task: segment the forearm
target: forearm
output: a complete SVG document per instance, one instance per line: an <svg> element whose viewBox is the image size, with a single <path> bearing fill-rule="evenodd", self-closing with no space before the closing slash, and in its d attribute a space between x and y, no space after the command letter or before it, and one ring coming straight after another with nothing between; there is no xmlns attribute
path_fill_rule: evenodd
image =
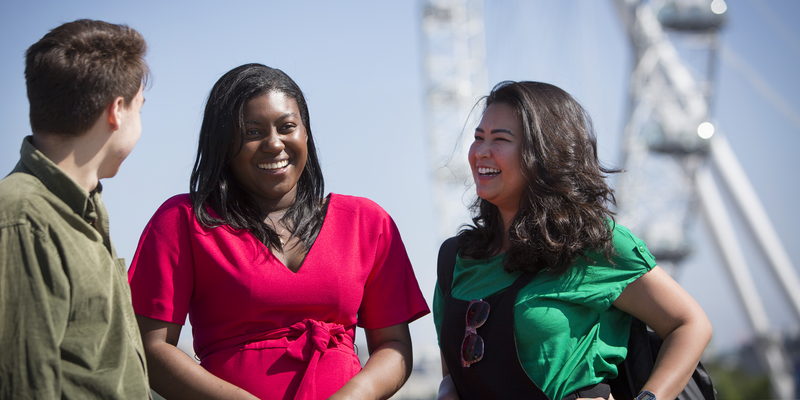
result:
<svg viewBox="0 0 800 400"><path fill-rule="evenodd" d="M440 384L438 391L437 400L459 400L458 393L445 361L443 354L440 353L442 369L443 378Z"/></svg>
<svg viewBox="0 0 800 400"><path fill-rule="evenodd" d="M147 361L149 373L150 385L155 391L164 397L170 399L257 399L252 395L238 387L215 376L203 368L181 350L169 343L152 344L147 347Z"/></svg>
<svg viewBox="0 0 800 400"><path fill-rule="evenodd" d="M329 399L387 399L400 389L410 375L413 363L413 357L410 345L401 341L390 341L384 343L372 353L363 369Z"/></svg>
<svg viewBox="0 0 800 400"><path fill-rule="evenodd" d="M707 319L703 319L680 326L666 336L660 350L650 377L642 389L654 392L659 399L673 399L677 397L689 381L697 365L706 346L710 340L712 332L711 326Z"/></svg>

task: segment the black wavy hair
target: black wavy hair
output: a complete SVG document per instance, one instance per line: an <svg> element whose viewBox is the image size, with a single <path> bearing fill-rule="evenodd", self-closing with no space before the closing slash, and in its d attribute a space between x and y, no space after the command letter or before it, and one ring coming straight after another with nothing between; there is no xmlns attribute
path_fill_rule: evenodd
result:
<svg viewBox="0 0 800 400"><path fill-rule="evenodd" d="M613 253L612 236L613 213L607 206L616 202L613 191L605 181L606 174L622 171L601 167L597 154L596 139L590 117L575 99L558 87L545 83L525 81L521 82L504 81L495 86L485 100L484 113L491 104L507 104L521 120L523 131L521 146L521 170L527 181L518 210L507 233L511 244L503 260L506 271L564 273L576 259L589 251L602 252L609 261ZM478 197L471 208L475 215L472 226L467 226L459 232L459 246L463 254L475 259L485 259L502 252L503 224L497 206Z"/></svg>
<svg viewBox="0 0 800 400"><path fill-rule="evenodd" d="M297 237L306 249L310 248L322 225L323 219L322 199L324 192L324 182L312 133L307 105L303 93L295 82L282 71L259 64L245 64L226 73L215 83L209 95L200 132L197 155L190 181L190 194L196 217L206 227L230 226L235 229L247 229L266 245L273 248L282 248L280 237L264 220L264 216L255 202L236 180L230 168L230 161L242 148L244 130L243 109L248 100L276 91L295 100L308 137L307 144L308 154L306 164L297 183L297 192L295 201L281 219L293 237ZM210 206L221 218L216 218L210 215L205 205ZM239 148L235 150L235 135L239 135Z"/></svg>

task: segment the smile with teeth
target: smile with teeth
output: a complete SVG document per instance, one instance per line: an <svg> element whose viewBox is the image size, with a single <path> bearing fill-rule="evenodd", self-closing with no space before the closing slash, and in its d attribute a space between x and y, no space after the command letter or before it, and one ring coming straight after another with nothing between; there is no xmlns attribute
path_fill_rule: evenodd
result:
<svg viewBox="0 0 800 400"><path fill-rule="evenodd" d="M501 171L497 169L491 168L486 168L480 167L482 168L478 168L478 173L481 175L496 175L500 173Z"/></svg>
<svg viewBox="0 0 800 400"><path fill-rule="evenodd" d="M282 168L288 166L289 162L288 159L287 159L272 163L262 163L258 164L258 168L264 170L273 170Z"/></svg>

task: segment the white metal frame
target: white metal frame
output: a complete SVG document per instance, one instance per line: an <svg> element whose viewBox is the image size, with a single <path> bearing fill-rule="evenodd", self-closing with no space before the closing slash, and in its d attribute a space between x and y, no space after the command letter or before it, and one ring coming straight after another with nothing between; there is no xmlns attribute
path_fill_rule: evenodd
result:
<svg viewBox="0 0 800 400"><path fill-rule="evenodd" d="M695 211L695 202L699 201L703 213L729 272L748 319L756 335L759 349L768 369L775 398L795 399L794 382L789 361L778 334L772 332L765 308L738 242L737 235L711 170L712 163L718 172L767 257L769 265L775 272L796 313L800 318L800 280L756 193L724 136L718 133L699 151L675 155L656 155L647 144L645 121L656 113L665 126L662 133L666 136L690 132L708 117L712 94L710 82L698 82L662 28L650 3L638 0L614 0L633 46L636 62L631 79L631 113L625 132L625 167L633 177L620 180L617 189L619 204L618 214L622 222L641 232L649 245L675 244L668 238L680 228L686 229ZM666 192L668 202L652 195ZM716 44L715 36L708 41L712 47ZM655 240L647 236L656 231ZM682 239L686 233L678 232ZM654 178L660 172L661 178ZM716 35L712 30L708 35Z"/></svg>
<svg viewBox="0 0 800 400"><path fill-rule="evenodd" d="M472 178L466 155L471 139L463 132L468 116L477 117L480 110L470 113L480 97L488 92L482 0L428 0L424 2L422 27L423 33L426 97L427 107L426 111L427 127L430 140L430 162L434 176L434 195L436 207L438 236L443 239L456 232L460 225L471 222L467 208L474 194L467 190ZM470 121L465 128L470 129Z"/></svg>

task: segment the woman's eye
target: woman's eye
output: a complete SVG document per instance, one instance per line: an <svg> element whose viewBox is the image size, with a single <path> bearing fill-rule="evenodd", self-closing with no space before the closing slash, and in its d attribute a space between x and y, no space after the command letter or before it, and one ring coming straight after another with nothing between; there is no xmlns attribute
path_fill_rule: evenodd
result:
<svg viewBox="0 0 800 400"><path fill-rule="evenodd" d="M253 129L245 131L247 132L244 133L249 136L258 135L260 131Z"/></svg>
<svg viewBox="0 0 800 400"><path fill-rule="evenodd" d="M294 130L295 129L295 125L293 124L288 124L281 127L281 129L282 132L290 132Z"/></svg>
<svg viewBox="0 0 800 400"><path fill-rule="evenodd" d="M483 137L477 136L475 136L474 140L477 141L483 141Z"/></svg>

